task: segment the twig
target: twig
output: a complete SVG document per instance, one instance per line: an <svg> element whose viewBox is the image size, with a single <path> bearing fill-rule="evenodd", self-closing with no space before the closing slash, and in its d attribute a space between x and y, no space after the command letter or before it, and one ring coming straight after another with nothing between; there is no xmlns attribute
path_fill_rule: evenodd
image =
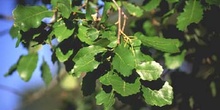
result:
<svg viewBox="0 0 220 110"><path fill-rule="evenodd" d="M120 43L121 29L121 12L122 14L121 9L115 0L112 0L118 9L118 23L117 21L118 25L118 29L117 40L117 44L121 44Z"/></svg>
<svg viewBox="0 0 220 110"><path fill-rule="evenodd" d="M122 14L124 19L123 20L123 25L121 31L122 29L122 33L124 31L126 23L126 21L128 18L123 11Z"/></svg>

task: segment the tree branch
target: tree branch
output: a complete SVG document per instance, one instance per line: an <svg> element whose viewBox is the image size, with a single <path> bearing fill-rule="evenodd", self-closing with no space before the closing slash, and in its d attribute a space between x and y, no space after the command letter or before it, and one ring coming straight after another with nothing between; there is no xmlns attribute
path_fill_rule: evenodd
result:
<svg viewBox="0 0 220 110"><path fill-rule="evenodd" d="M118 22L118 27L117 40L117 44L120 44L120 41L121 37L120 39L121 33L121 14L122 16L121 12L122 14L121 9L115 0L112 0L118 9L118 20L117 24Z"/></svg>

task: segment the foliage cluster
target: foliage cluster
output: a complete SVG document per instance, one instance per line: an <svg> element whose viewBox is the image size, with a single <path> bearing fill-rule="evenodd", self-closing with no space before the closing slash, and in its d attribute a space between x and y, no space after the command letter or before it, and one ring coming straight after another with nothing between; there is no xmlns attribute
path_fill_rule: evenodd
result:
<svg viewBox="0 0 220 110"><path fill-rule="evenodd" d="M5 76L11 75L14 71L18 71L21 78L25 81L29 81L37 65L38 59L38 51L41 46L50 45L53 53L51 61L55 62L60 62L64 64L67 72L71 75L78 77L83 77L82 86L83 95L88 96L95 92L97 82L101 84L95 97L97 105L103 105L105 109L111 109L115 102L115 97L124 102L128 99L153 106L162 106L172 104L173 98L173 89L169 81L162 81L161 76L165 68L172 70L178 69L184 61L187 54L190 54L190 48L185 47L191 40L196 40L197 44L205 44L205 42L198 37L204 34L202 30L205 26L201 25L201 20L206 19L203 18L204 12L220 5L219 0L207 0L203 1L195 0L169 0L129 1L123 0L119 1L111 0L104 0L104 5L96 0L56 0L44 1L45 5L39 6L27 6L19 5L13 10L14 24L10 32L13 38L17 38L17 46L22 43L27 48L29 53L21 56L17 62L13 65ZM49 85L52 79L49 67L45 61L41 64L42 77L46 85ZM170 25L178 33L170 34L168 29ZM164 65L159 61L164 57ZM155 82L158 86L153 88ZM213 34L219 35L217 32Z"/></svg>

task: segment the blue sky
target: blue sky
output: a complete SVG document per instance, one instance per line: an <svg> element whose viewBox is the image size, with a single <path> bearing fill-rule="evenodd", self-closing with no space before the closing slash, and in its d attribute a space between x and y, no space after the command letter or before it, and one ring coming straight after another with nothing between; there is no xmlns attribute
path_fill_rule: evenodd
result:
<svg viewBox="0 0 220 110"><path fill-rule="evenodd" d="M16 72L12 75L8 77L4 77L4 75L13 64L16 63L21 54L22 55L27 55L27 51L21 45L15 49L16 39L12 39L9 34L10 27L14 24L12 20L6 20L0 19L0 70L0 110L13 110L17 107L22 97L14 93L10 90L8 89L12 89L18 92L22 93L29 89L34 88L45 85L40 77L41 73L39 67L40 66L42 62L42 58L44 57L44 58L50 66L53 73L55 73L55 67L52 63L50 59L51 54L49 46L45 46L40 50L39 55L38 67L33 74L32 78L29 82L25 82L21 80L17 72ZM15 8L16 4L15 0L0 0L0 5L1 9L0 11L0 15L11 16L12 16L12 10Z"/></svg>

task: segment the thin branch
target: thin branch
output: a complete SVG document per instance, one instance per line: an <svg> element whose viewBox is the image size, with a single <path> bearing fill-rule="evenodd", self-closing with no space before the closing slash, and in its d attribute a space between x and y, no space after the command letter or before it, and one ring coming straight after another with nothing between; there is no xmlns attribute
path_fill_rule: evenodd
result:
<svg viewBox="0 0 220 110"><path fill-rule="evenodd" d="M123 20L123 25L121 30L122 30L123 33L125 28L126 22L126 21L128 18L123 11L122 14L124 19Z"/></svg>
<svg viewBox="0 0 220 110"><path fill-rule="evenodd" d="M121 9L115 0L112 0L118 9L118 23L117 21L118 25L118 30L117 39L117 43L120 44L121 28L121 14L122 16L121 12L122 14Z"/></svg>

